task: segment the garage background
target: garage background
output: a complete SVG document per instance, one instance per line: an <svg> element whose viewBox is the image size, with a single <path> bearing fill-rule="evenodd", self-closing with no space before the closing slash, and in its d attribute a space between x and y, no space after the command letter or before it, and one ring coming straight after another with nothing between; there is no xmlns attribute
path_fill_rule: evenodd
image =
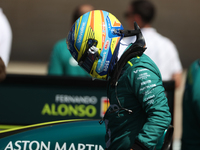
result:
<svg viewBox="0 0 200 150"><path fill-rule="evenodd" d="M56 41L67 36L70 26L71 16L74 9L80 4L87 3L94 5L96 9L100 9L108 11L115 15L121 22L125 28L127 28L126 21L123 16L123 14L126 10L130 0L103 0L99 1L85 0L0 0L0 6L7 17L11 25L13 33L13 39L11 56L10 61L31 62L48 62L52 48ZM153 0L157 8L157 15L153 25L160 33L169 38L176 44L183 67L187 68L193 61L199 57L199 45L200 33L199 29L200 23L200 12L199 14L200 6L200 1L196 0L169 0L167 1Z"/></svg>

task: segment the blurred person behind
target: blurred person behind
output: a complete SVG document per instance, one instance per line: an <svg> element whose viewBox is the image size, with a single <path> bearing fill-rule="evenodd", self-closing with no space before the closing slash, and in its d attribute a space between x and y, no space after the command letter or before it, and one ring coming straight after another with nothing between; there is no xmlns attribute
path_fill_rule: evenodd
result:
<svg viewBox="0 0 200 150"><path fill-rule="evenodd" d="M3 61L6 67L8 65L10 57L11 50L12 40L12 32L11 27L8 20L3 12L3 11L0 7L0 56Z"/></svg>
<svg viewBox="0 0 200 150"><path fill-rule="evenodd" d="M200 89L200 59L194 61L189 68L187 74L183 99L183 120L182 136L182 143L181 150L200 150Z"/></svg>
<svg viewBox="0 0 200 150"><path fill-rule="evenodd" d="M136 21L141 29L142 33L145 38L147 49L145 52L156 64L158 67L160 71L162 76L162 80L165 81L174 80L177 88L178 87L179 87L181 82L182 72L182 67L178 53L176 47L171 40L158 33L155 28L153 28L151 24L154 18L156 13L156 9L153 3L149 0L135 0L130 3L130 4L125 14L126 19L129 26L132 30L134 27L134 21ZM133 38L126 38L127 41L134 40L136 40Z"/></svg>
<svg viewBox="0 0 200 150"><path fill-rule="evenodd" d="M89 75L81 68L71 55L67 47L66 40L66 38L59 40L54 46L52 51L48 67L48 75L59 75L72 76L76 76L81 77L79 76L85 77L89 77ZM92 5L88 4L84 4L79 6L74 10L74 12L73 13L71 25L82 15L89 11L93 10L94 8Z"/></svg>

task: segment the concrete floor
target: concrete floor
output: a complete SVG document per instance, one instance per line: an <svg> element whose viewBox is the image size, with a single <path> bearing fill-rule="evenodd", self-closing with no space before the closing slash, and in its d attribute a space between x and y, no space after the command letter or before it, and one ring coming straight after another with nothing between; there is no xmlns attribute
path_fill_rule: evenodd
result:
<svg viewBox="0 0 200 150"><path fill-rule="evenodd" d="M181 85L175 92L174 115L174 141L173 150L179 150L180 148L180 142L182 131L182 99L184 88L185 81L186 75L186 71L184 71ZM7 68L7 73L12 74L22 74L41 75L46 75L47 73L47 69L48 63L38 63L20 62L10 62Z"/></svg>

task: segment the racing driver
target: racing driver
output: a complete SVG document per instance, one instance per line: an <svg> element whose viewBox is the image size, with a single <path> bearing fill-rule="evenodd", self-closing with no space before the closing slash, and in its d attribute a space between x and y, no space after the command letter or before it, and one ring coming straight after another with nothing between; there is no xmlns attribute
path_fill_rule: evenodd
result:
<svg viewBox="0 0 200 150"><path fill-rule="evenodd" d="M134 25L136 30L124 30L122 25L116 17L107 11L99 10L95 10L87 13L82 16L75 22L70 31L67 38L67 43L69 51L78 64L94 78L108 81L107 95L109 99L110 106L102 120L103 120L106 126L106 137L105 135L106 149L109 150L153 150L155 147L159 139L171 123L171 115L169 111L168 102L164 92L164 89L160 72L156 65L148 56L142 53L146 50L145 41L139 28L136 22ZM131 43L126 43L126 37L130 36L136 36L136 40Z"/></svg>

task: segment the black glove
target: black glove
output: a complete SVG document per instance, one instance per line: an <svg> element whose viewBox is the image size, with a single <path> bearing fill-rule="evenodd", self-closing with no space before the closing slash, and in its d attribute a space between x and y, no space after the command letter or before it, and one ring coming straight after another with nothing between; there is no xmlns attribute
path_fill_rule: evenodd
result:
<svg viewBox="0 0 200 150"><path fill-rule="evenodd" d="M148 148L143 144L137 140L135 140L135 142L133 146L132 147L133 150L149 150L149 148Z"/></svg>

